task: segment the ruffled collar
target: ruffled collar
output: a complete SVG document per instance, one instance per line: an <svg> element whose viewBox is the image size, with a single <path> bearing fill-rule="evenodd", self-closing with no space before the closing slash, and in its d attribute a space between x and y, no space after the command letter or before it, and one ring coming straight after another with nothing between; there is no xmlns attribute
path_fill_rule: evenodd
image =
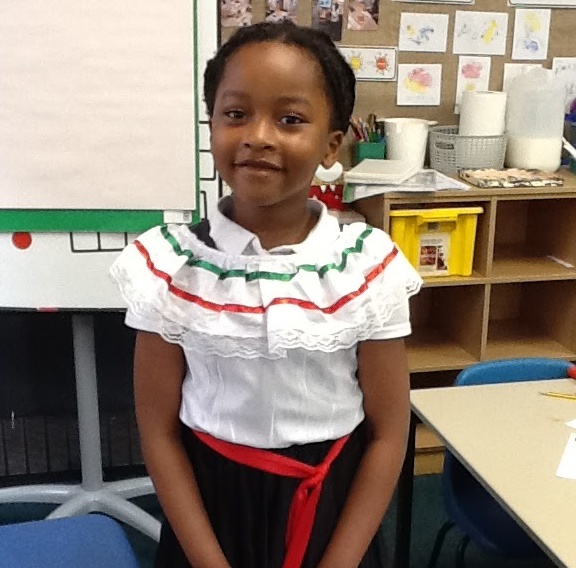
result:
<svg viewBox="0 0 576 568"><path fill-rule="evenodd" d="M284 358L288 349L298 348L328 352L351 347L359 342L407 323L402 315L408 298L420 288L422 280L385 233L359 222L345 226L340 230L335 219L337 231L331 246L325 242L317 249L309 248L310 241L316 243L317 232L306 242L305 251L292 254L235 255L212 248L196 235L195 229L180 224L154 228L142 235L124 250L111 269L132 314L141 322L149 322L144 329L159 333L167 340L206 355L278 358ZM317 228L331 232L331 223L319 223Z"/></svg>

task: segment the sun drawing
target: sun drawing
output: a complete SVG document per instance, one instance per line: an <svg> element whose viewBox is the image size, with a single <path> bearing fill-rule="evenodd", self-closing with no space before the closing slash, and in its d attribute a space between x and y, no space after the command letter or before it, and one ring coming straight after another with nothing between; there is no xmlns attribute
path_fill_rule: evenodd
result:
<svg viewBox="0 0 576 568"><path fill-rule="evenodd" d="M353 71L356 73L361 70L362 70L363 66L362 56L358 53L352 53L350 56L349 60L349 64Z"/></svg>

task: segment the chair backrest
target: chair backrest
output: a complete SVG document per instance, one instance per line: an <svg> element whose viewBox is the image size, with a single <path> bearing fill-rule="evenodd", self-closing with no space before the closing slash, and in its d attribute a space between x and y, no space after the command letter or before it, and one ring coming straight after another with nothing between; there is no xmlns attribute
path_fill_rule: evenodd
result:
<svg viewBox="0 0 576 568"><path fill-rule="evenodd" d="M504 359L482 362L471 365L460 372L455 381L455 385L473 385L537 380L546 379L554 379L567 377L572 364L564 360L551 358L538 358L516 358Z"/></svg>
<svg viewBox="0 0 576 568"><path fill-rule="evenodd" d="M8 568L140 568L122 526L110 517L98 514L90 514L76 517L36 521L0 526L0 566Z"/></svg>

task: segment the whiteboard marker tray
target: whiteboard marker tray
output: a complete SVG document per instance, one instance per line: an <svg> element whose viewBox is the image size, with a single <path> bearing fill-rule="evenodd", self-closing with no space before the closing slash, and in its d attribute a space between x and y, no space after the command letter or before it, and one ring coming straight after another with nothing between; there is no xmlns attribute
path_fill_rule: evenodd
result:
<svg viewBox="0 0 576 568"><path fill-rule="evenodd" d="M391 185L400 184L404 181L412 176L419 171L418 165L410 162L399 160L369 159L364 159L357 165L344 173L344 179L345 183L354 184L381 184Z"/></svg>

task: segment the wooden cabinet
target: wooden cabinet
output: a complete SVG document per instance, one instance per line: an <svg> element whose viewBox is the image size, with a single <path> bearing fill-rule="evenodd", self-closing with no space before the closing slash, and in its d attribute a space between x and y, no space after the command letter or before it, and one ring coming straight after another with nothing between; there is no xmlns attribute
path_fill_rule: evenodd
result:
<svg viewBox="0 0 576 568"><path fill-rule="evenodd" d="M407 340L410 368L413 375L419 377L419 383L446 384L461 369L474 362L508 357L541 356L576 360L576 176L568 172L561 172L566 184L559 188L471 189L464 191L445 191L432 194L410 194L394 193L359 200L353 205L373 225L389 231L391 211L399 208L480 206L484 209L478 220L472 275L467 277L439 276L426 278L422 292L412 299L413 335Z"/></svg>

